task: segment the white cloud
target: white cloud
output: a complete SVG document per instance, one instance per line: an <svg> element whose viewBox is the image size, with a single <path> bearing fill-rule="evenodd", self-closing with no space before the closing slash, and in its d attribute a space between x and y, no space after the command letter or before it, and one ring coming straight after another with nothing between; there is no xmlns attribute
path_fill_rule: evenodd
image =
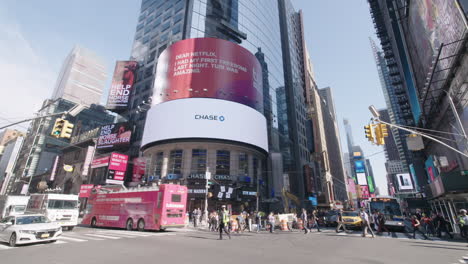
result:
<svg viewBox="0 0 468 264"><path fill-rule="evenodd" d="M47 63L47 59L39 54L34 50L34 45L22 32L20 27L12 19L0 15L0 90L1 94L0 99L0 118L31 117L39 109L44 99L48 98L52 94L53 86L55 82L56 75ZM1 120L1 124L5 124L5 120Z"/></svg>

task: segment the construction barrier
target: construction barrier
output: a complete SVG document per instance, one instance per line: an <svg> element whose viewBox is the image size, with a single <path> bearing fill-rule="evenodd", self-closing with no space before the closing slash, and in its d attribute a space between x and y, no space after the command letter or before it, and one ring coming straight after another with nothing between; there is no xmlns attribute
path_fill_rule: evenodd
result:
<svg viewBox="0 0 468 264"><path fill-rule="evenodd" d="M280 223L281 229L282 231L286 231L290 229L288 229L288 224L287 220L283 219L283 221L282 219Z"/></svg>
<svg viewBox="0 0 468 264"><path fill-rule="evenodd" d="M298 219L297 222L297 227L299 230L303 230L304 228L302 219Z"/></svg>
<svg viewBox="0 0 468 264"><path fill-rule="evenodd" d="M231 232L233 232L237 231L238 227L238 224L236 220L231 220Z"/></svg>

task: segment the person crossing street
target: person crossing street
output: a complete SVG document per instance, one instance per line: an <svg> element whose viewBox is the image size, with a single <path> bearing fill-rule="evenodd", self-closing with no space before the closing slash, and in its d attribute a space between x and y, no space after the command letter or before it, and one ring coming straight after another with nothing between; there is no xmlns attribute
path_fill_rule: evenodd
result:
<svg viewBox="0 0 468 264"><path fill-rule="evenodd" d="M420 229L421 224L420 221L416 215L413 215L411 219L413 230L413 239L416 239L416 232L419 232L423 236L426 241L428 238Z"/></svg>
<svg viewBox="0 0 468 264"><path fill-rule="evenodd" d="M342 213L342 209L339 209L338 213L337 214L337 222L336 233L337 233L341 232L341 228L343 228L343 229L347 234L348 230L347 231L346 227L343 220Z"/></svg>
<svg viewBox="0 0 468 264"><path fill-rule="evenodd" d="M303 229L305 233L306 234L310 232L309 228L308 227L308 219L306 209L302 209L302 212L300 217L303 223Z"/></svg>
<svg viewBox="0 0 468 264"><path fill-rule="evenodd" d="M227 210L225 205L223 205L219 215L219 229L220 235L219 240L221 240L223 239L222 234L223 236L223 230L228 236L230 240L231 238L231 236L229 230L228 231L229 222L230 216L229 218L229 213Z"/></svg>
<svg viewBox="0 0 468 264"><path fill-rule="evenodd" d="M362 229L363 231L362 236L365 237L367 236L367 230L369 230L373 238L375 237L374 233L371 227L370 228L369 216L365 210L365 208L361 206L360 215L362 223Z"/></svg>

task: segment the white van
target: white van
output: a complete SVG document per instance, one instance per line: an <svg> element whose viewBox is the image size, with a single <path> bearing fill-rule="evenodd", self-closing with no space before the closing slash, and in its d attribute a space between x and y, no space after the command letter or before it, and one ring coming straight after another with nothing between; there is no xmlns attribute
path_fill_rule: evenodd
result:
<svg viewBox="0 0 468 264"><path fill-rule="evenodd" d="M1 219L8 216L14 216L24 214L28 201L30 197L28 196L15 196L1 195L0 198L0 219Z"/></svg>
<svg viewBox="0 0 468 264"><path fill-rule="evenodd" d="M78 199L78 195L68 194L31 194L26 210L27 213L42 214L48 217L49 220L57 223L65 229L71 230L78 224L79 204Z"/></svg>

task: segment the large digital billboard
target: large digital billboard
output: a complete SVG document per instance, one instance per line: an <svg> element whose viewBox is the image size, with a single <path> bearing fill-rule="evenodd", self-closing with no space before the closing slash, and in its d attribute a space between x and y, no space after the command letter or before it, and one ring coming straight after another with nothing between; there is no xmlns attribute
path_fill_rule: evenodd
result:
<svg viewBox="0 0 468 264"><path fill-rule="evenodd" d="M411 179L411 175L408 173L403 173L401 174L396 174L397 181L399 186L399 190L412 190L413 188L412 180Z"/></svg>
<svg viewBox="0 0 468 264"><path fill-rule="evenodd" d="M457 50L462 43L457 41L463 39L466 31L466 26L463 13L459 8L458 1L452 0L421 0L417 1L409 1L409 10L407 22L406 38L417 85L420 89L425 87L426 79L433 66L432 62L443 42L445 45L441 52L440 58L447 58L438 62L435 71L433 80L442 80L446 78L450 71L447 70L453 61L450 56L456 54ZM435 82L431 84L432 96L437 96L438 93L443 93L442 89L438 89L445 82Z"/></svg>
<svg viewBox="0 0 468 264"><path fill-rule="evenodd" d="M355 172L358 173L363 173L365 172L365 168L364 161L362 160L356 160L355 163Z"/></svg>
<svg viewBox="0 0 468 264"><path fill-rule="evenodd" d="M119 123L106 125L101 127L101 130L98 139L96 147L98 149L115 149L128 147L130 143L131 137L131 128L129 124L125 122Z"/></svg>
<svg viewBox="0 0 468 264"><path fill-rule="evenodd" d="M133 87L136 80L137 69L138 67L138 62L134 61L117 61L116 64L112 80L111 89L110 87L107 103L107 109L117 112L121 111L126 110L130 102L130 99Z"/></svg>
<svg viewBox="0 0 468 264"><path fill-rule="evenodd" d="M179 41L168 47L159 57L154 85L153 100L153 105L172 100L186 98L213 98L222 99L239 103L249 106L263 113L263 101L262 70L260 64L255 56L243 47L228 41L214 38L195 38Z"/></svg>
<svg viewBox="0 0 468 264"><path fill-rule="evenodd" d="M359 185L368 185L366 177L366 174L364 173L357 173L357 180Z"/></svg>
<svg viewBox="0 0 468 264"><path fill-rule="evenodd" d="M202 138L227 140L249 144L268 151L268 140L266 122L265 117L259 112L247 106L241 104L223 100L202 98L190 98L186 99L175 100L153 106L148 112L142 142L142 149L147 148L150 143L173 139L179 139Z"/></svg>

